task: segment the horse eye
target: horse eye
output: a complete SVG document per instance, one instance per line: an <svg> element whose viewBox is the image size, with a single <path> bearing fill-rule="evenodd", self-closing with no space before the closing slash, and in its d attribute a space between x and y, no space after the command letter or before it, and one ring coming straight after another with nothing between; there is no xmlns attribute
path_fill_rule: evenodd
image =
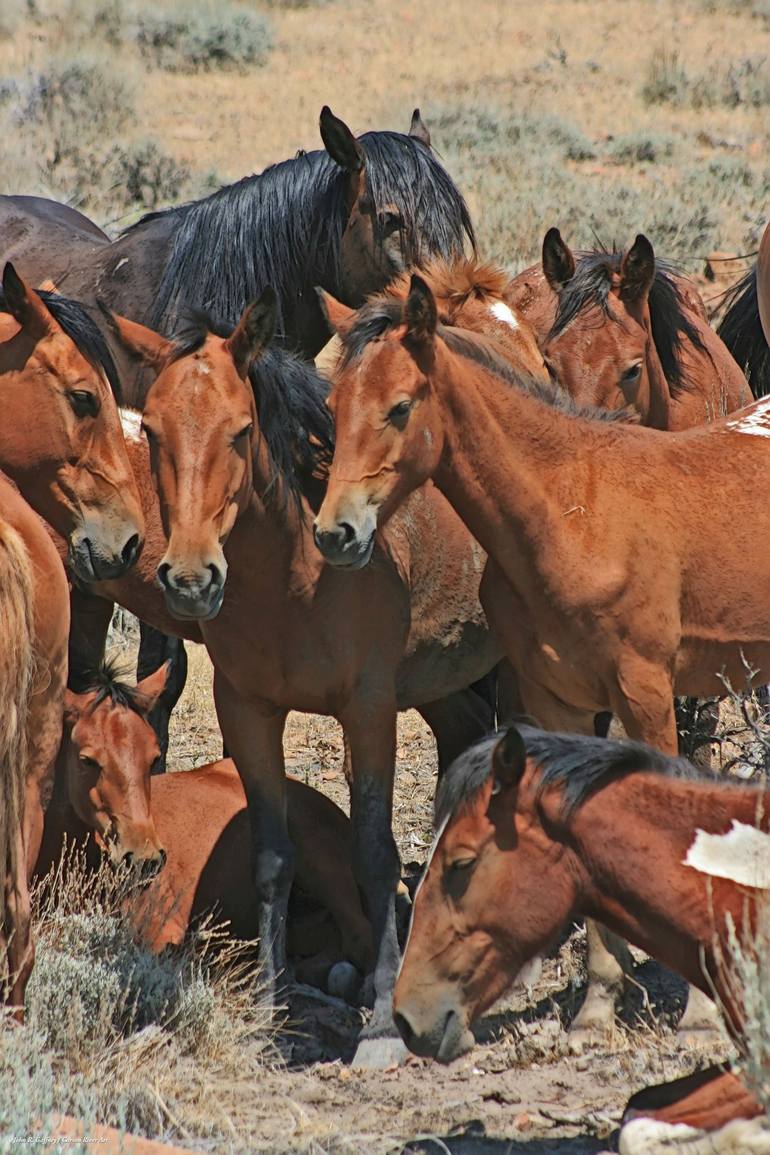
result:
<svg viewBox="0 0 770 1155"><path fill-rule="evenodd" d="M236 433L233 438L233 444L235 444L250 436L253 430L253 424L250 422Z"/></svg>
<svg viewBox="0 0 770 1155"><path fill-rule="evenodd" d="M468 870L474 866L477 861L475 857L467 857L465 858L457 859L450 863L449 870L456 876Z"/></svg>
<svg viewBox="0 0 770 1155"><path fill-rule="evenodd" d="M148 443L152 443L156 440L156 436L152 429L147 425L143 421L141 424L141 430L144 434L147 439Z"/></svg>
<svg viewBox="0 0 770 1155"><path fill-rule="evenodd" d="M641 363L636 363L628 368L622 375L621 382L625 384L631 384L638 380L638 379L641 374Z"/></svg>
<svg viewBox="0 0 770 1155"><path fill-rule="evenodd" d="M73 390L68 393L68 398L76 416L80 418L84 418L88 416L94 417L98 414L100 406L99 401L96 395L87 390Z"/></svg>
<svg viewBox="0 0 770 1155"><path fill-rule="evenodd" d="M412 400L406 399L399 402L392 407L388 413L387 418L389 422L398 425L404 423L410 412L412 405Z"/></svg>
<svg viewBox="0 0 770 1155"><path fill-rule="evenodd" d="M94 759L84 755L80 755L80 761L84 768L99 773L101 770L100 764Z"/></svg>

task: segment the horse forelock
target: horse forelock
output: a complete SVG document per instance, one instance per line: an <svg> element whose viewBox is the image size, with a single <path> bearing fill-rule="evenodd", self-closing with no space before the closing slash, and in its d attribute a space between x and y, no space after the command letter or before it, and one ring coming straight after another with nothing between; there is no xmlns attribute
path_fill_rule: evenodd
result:
<svg viewBox="0 0 770 1155"><path fill-rule="evenodd" d="M633 773L649 773L710 784L725 783L722 777L698 771L684 759L670 757L641 743L543 731L529 725L516 724L524 740L527 756L537 767L538 779L536 791L537 798L553 785L563 788L563 814L566 819L601 787L618 777ZM486 737L457 758L446 771L437 788L433 825L438 829L462 808L472 805L493 772L492 753L501 736L497 733Z"/></svg>
<svg viewBox="0 0 770 1155"><path fill-rule="evenodd" d="M690 314L685 299L675 280L678 273L675 267L667 262L657 259L654 279L648 299L652 337L672 397L675 398L692 385L681 362L683 340L687 339L701 354L710 355ZM546 339L546 344L560 335L586 310L597 307L606 318L613 319L609 304L613 278L619 273L623 256L622 251L597 251L577 254L575 273L558 291L556 316Z"/></svg>
<svg viewBox="0 0 770 1155"><path fill-rule="evenodd" d="M475 257L465 257L452 261L441 258L433 260L420 269L420 275L438 299L461 305L471 298L483 303L501 300L510 282L508 274L498 266L488 262L483 262ZM394 297L405 298L409 292L411 277L410 270L400 275L390 283L385 291Z"/></svg>
<svg viewBox="0 0 770 1155"><path fill-rule="evenodd" d="M128 683L123 680L129 672L127 666L118 659L107 659L97 666L71 674L70 680L72 692L82 695L94 693L95 697L90 707L91 712L104 702L109 701L112 705L128 709L142 716L146 713L146 704L143 696L137 687Z"/></svg>
<svg viewBox="0 0 770 1155"><path fill-rule="evenodd" d="M118 405L122 402L120 379L110 350L103 334L84 306L79 302L46 290L35 290L48 310L67 336L91 365L104 376ZM10 313L2 288L0 288L0 313Z"/></svg>

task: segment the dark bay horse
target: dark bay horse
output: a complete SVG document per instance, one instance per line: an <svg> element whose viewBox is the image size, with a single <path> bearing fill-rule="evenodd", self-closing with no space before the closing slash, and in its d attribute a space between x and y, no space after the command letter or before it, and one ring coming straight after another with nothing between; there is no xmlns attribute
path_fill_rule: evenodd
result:
<svg viewBox="0 0 770 1155"><path fill-rule="evenodd" d="M770 797L765 789L728 784L641 744L545 732L523 726L489 737L459 757L439 785L435 811L436 839L415 899L409 937L394 996L394 1019L409 1048L446 1062L475 1045L469 1024L496 1001L526 963L552 946L565 924L580 915L598 919L721 1001L728 1026L739 1044L746 1013L728 961L731 924L740 943L752 938L770 883ZM715 1130L737 1119L751 1119L764 1111L733 1075L715 1068L666 1087L634 1097L620 1150L641 1155L676 1149L677 1123ZM746 1126L732 1151L761 1151L749 1142L755 1128Z"/></svg>
<svg viewBox="0 0 770 1155"><path fill-rule="evenodd" d="M397 710L417 706L437 733L442 764L492 718L488 707L463 689L494 666L501 655L478 604L478 585L485 558L447 502L431 486L418 493L384 534L369 568L344 572L325 564L312 539L312 508L323 494L316 477L331 457L331 419L326 404L327 385L309 366L268 345L275 313L267 295L227 337L199 329L179 346L125 319L114 320L124 342L153 364L157 374L143 416L168 544L157 571L171 613L199 628L215 667L215 697L222 733L243 781L254 831L257 887L262 904L261 941L265 945L267 974L274 979L282 968L286 902L294 855L287 825L282 733L289 709L335 716L343 726L352 762L353 863L379 950L375 979L377 1000L370 1036L393 1034L389 1003L398 957L393 915L399 861L390 828ZM363 1054L382 1051L369 1039Z"/></svg>
<svg viewBox="0 0 770 1155"><path fill-rule="evenodd" d="M65 696L65 728L35 873L39 878L60 863L65 843L86 843L87 865L96 867L103 851L116 864L131 865L148 884L130 906L138 932L156 951L181 942L191 924L213 910L235 936L253 941L258 935L257 905L249 868L249 827L244 792L232 761L225 760L184 773L150 777L160 748L149 718L170 673L167 664L136 686L123 682L115 665L107 664L85 676L79 693L68 689ZM351 962L364 974L372 965L371 930L362 910L349 855L350 832L348 819L328 798L295 779L289 779L287 792L288 822L299 850L296 885L314 907L331 913L324 922L297 912L289 925L291 953L309 957L325 949L325 972L336 962Z"/></svg>
<svg viewBox="0 0 770 1155"><path fill-rule="evenodd" d="M694 286L656 258L651 243L640 234L626 253L603 250L573 254L554 227L544 236L542 266L524 271L510 283L506 297L535 328L546 361L554 377L580 403L618 409L633 406L646 426L679 431L712 421L752 401L745 378L722 341L707 323L705 310Z"/></svg>
<svg viewBox="0 0 770 1155"><path fill-rule="evenodd" d="M207 198L145 216L109 246L80 236L65 279L57 283L68 295L93 305L98 295L111 308L167 334L179 328L179 318L198 308L235 325L246 302L256 297L269 283L278 291L279 331L288 347L312 358L330 337L313 290L318 284L355 306L403 270L434 257L456 258L474 243L473 229L464 199L431 150L429 136L416 111L409 133L369 132L358 138L326 107L319 118L324 149L300 154L222 189ZM62 263L60 221L47 244L48 221L0 200L0 258L10 245L26 278L42 282ZM127 403L141 407L144 389L130 373L124 381ZM26 257L24 229L35 239Z"/></svg>
<svg viewBox="0 0 770 1155"><path fill-rule="evenodd" d="M720 336L746 375L755 398L770 394L770 223L768 223L761 240L756 263L727 295L728 305L718 330Z"/></svg>
<svg viewBox="0 0 770 1155"><path fill-rule="evenodd" d="M719 694L722 674L742 685L745 658L766 674L770 668L770 615L755 590L770 580L770 558L763 528L767 513L752 481L770 466L767 404L757 403L731 418L680 435L580 419L565 414L511 384L510 372L485 339L438 327L435 302L417 275L406 303L379 298L355 315L338 305L345 355L329 396L336 427L335 453L325 500L315 522L320 531L334 533L344 525L353 550L366 557L374 531L385 524L408 494L432 476L490 556L481 587L482 603L518 674L524 709L549 728L592 733L595 713L607 709L619 716L627 732L675 754L677 746L673 693ZM611 967L605 963L578 1029L611 1022ZM704 501L710 512L707 526L700 515Z"/></svg>

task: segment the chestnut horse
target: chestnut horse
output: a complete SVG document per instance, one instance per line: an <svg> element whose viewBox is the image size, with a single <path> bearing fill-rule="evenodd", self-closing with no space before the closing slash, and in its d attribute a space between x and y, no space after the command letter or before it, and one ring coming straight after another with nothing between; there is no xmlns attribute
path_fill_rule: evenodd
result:
<svg viewBox="0 0 770 1155"><path fill-rule="evenodd" d="M746 375L755 398L770 394L770 223L768 223L761 239L756 263L727 295L728 306L718 329L720 336Z"/></svg>
<svg viewBox="0 0 770 1155"><path fill-rule="evenodd" d="M54 762L60 739L63 697L66 680L69 609L67 581L61 563L41 521L10 483L0 474L0 718L0 862L3 876L0 892L0 979L3 997L18 1009L23 1006L25 989L34 960L28 878L40 844L43 822L43 807L50 790Z"/></svg>
<svg viewBox="0 0 770 1155"><path fill-rule="evenodd" d="M155 951L182 941L191 923L214 909L218 920L228 921L232 934L250 940L258 936L257 904L249 869L250 837L245 795L232 760L225 760L184 773L150 777L160 747L148 717L169 676L167 664L134 687L119 681L115 666L108 664L91 673L82 692L67 691L65 699L65 731L58 759L52 799L46 814L44 839L34 872L41 877L60 862L65 840L81 842L91 834L113 862L136 866L145 880L158 875L131 909L138 929ZM349 820L329 799L296 779L289 779L287 793L288 824L299 851L295 884L314 906L330 913L333 924L294 920L290 927L292 953L310 955L325 947L325 970L336 961L349 960L365 974L373 962L371 933L352 874ZM88 861L95 866L99 856L89 854Z"/></svg>
<svg viewBox="0 0 770 1155"><path fill-rule="evenodd" d="M444 764L491 722L491 710L478 696L460 691L495 665L501 652L489 632L477 598L484 556L444 498L430 486L418 494L382 538L372 566L359 573L326 567L312 540L312 504L322 496L314 477L331 455L331 419L325 404L327 385L312 369L278 350L264 349L272 333L274 311L268 295L247 310L229 338L200 330L179 346L130 321L114 321L125 343L154 363L158 376L149 393L143 418L169 544L157 571L171 613L198 626L215 666L215 698L223 736L244 783L253 827L267 977L274 981L283 964L284 917L294 854L287 829L282 733L289 709L335 716L343 724L352 762L353 861L378 943L377 1001L368 1039L393 1033L390 1002L398 955L393 912L399 862L390 827L397 711L416 704L442 740L438 754ZM371 1044L361 1056L388 1050Z"/></svg>
<svg viewBox="0 0 770 1155"><path fill-rule="evenodd" d="M0 468L18 485L25 498L67 541L69 568L82 583L121 576L133 565L142 548L144 524L136 485L128 460L116 403L119 388L113 362L99 330L80 305L51 293L37 294L20 279L10 263L4 269L0 311L0 345L0 377L5 417L0 427Z"/></svg>
<svg viewBox="0 0 770 1155"><path fill-rule="evenodd" d="M546 363L555 379L580 403L618 409L633 406L646 426L681 431L716 419L752 401L748 384L722 341L710 327L695 287L655 258L652 244L641 234L626 253L601 251L573 254L554 227L544 237L541 268L526 270L510 283L506 297L535 328Z"/></svg>
<svg viewBox="0 0 770 1155"><path fill-rule="evenodd" d="M394 1018L410 1050L447 1062L475 1045L469 1025L503 994L527 962L552 947L564 925L578 916L594 917L720 999L730 1031L740 1041L745 1012L728 964L731 927L741 943L755 933L758 910L770 887L770 794L764 789L728 784L641 744L544 732L524 725L485 739L456 760L439 785L435 808L436 839L415 899L408 942L394 995ZM714 1069L676 1084L667 1104L662 1088L634 1099L624 1151L672 1150L676 1124L697 1122L710 1128L761 1114L763 1110L731 1074ZM661 1120L654 1129L640 1122L651 1117Z"/></svg>
<svg viewBox="0 0 770 1155"><path fill-rule="evenodd" d="M770 465L768 405L758 402L735 417L679 435L568 416L510 383L510 371L485 339L437 326L435 302L425 283L416 275L406 304L379 298L358 313L326 301L344 342L344 358L329 395L336 425L336 445L326 496L315 523L321 539L344 528L352 549L365 558L375 534L409 494L432 476L490 556L481 587L482 604L518 675L524 709L549 728L592 733L595 713L608 710L619 716L627 732L675 754L678 745L672 694L718 695L723 674L741 686L747 660L766 675L770 670L770 615L757 591L770 576L770 553L764 548L766 511L754 482ZM606 957L577 1027L589 1032L612 1021L612 984L623 980Z"/></svg>

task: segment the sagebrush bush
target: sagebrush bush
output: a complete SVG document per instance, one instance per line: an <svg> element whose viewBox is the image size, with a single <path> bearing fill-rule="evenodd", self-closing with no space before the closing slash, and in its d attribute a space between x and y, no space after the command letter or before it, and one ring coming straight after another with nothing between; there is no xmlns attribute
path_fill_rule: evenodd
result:
<svg viewBox="0 0 770 1155"><path fill-rule="evenodd" d="M205 2L192 5L181 0L171 3L167 1L164 5L140 5L135 10L136 38L143 56L156 66L169 71L194 72L226 68L241 68L264 63L272 46L272 36L269 23L263 16L229 0L222 0L218 3Z"/></svg>
<svg viewBox="0 0 770 1155"><path fill-rule="evenodd" d="M728 932L726 949L722 953L720 970L732 998L738 1006L742 1006L744 1023L739 1044L740 1057L738 1065L740 1074L766 1111L770 1112L770 902L766 899L758 909L756 927L753 933L748 927L739 935L732 920L728 914ZM725 1011L726 1025L730 1028L729 1016Z"/></svg>
<svg viewBox="0 0 770 1155"><path fill-rule="evenodd" d="M716 61L701 71L687 70L677 53L658 50L650 58L641 92L643 98L647 104L669 103L679 107L690 107L697 109L722 106L760 108L770 103L770 61L765 57L745 57L725 63Z"/></svg>
<svg viewBox="0 0 770 1155"><path fill-rule="evenodd" d="M662 160L671 158L675 151L676 142L674 138L664 133L635 132L616 136L610 143L608 151L611 158L618 163L656 163Z"/></svg>

